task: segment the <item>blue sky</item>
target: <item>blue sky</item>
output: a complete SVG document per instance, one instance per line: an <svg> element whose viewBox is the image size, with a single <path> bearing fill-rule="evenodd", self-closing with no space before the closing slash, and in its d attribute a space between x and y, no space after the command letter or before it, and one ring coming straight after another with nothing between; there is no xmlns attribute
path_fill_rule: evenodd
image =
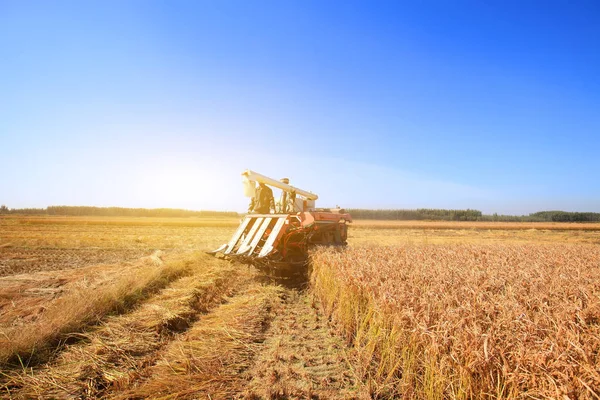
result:
<svg viewBox="0 0 600 400"><path fill-rule="evenodd" d="M388 1L126 1L0 1L0 171L0 202L14 208L64 204L81 205L243 210L248 202L242 195L239 173L247 167L274 177L289 176L293 184L320 194L320 205L371 208L476 208L488 213L522 214L547 209L600 212L599 158L600 132L600 4L596 2L516 1Z"/></svg>

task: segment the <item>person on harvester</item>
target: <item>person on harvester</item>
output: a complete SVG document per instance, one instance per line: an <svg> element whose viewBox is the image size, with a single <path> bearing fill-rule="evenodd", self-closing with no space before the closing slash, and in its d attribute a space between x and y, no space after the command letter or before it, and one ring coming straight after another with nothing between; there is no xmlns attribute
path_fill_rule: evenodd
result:
<svg viewBox="0 0 600 400"><path fill-rule="evenodd" d="M270 214L271 209L275 210L275 204L272 190L267 186L263 183L259 183L259 185L255 192L255 196L251 198L248 213L264 214Z"/></svg>

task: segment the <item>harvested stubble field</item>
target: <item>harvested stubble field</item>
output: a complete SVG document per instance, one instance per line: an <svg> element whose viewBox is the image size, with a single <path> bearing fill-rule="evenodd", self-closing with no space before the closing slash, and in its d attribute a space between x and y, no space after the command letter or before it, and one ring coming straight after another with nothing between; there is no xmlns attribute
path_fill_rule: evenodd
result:
<svg viewBox="0 0 600 400"><path fill-rule="evenodd" d="M357 221L350 228L349 247L343 251L320 249L313 253L311 286L305 290L288 288L266 279L251 267L216 259L202 253L227 241L239 220L230 218L154 218L18 217L0 218L0 398L248 398L472 398L600 398L600 280L600 226L591 224L518 224Z"/></svg>

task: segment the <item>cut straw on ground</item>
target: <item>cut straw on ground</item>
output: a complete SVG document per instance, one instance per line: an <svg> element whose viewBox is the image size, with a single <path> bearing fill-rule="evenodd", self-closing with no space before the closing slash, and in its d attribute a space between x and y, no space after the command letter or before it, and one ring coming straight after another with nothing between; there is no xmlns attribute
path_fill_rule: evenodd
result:
<svg viewBox="0 0 600 400"><path fill-rule="evenodd" d="M198 398L231 399L242 393L247 382L243 374L253 363L253 359L261 347L264 334L273 315L274 309L280 305L281 288L274 286L265 286L254 284L238 296L234 297L227 303L220 306L200 320L177 340L169 344L163 353L161 359L148 370L148 379L137 386L116 396L122 399L150 398L163 399L194 399Z"/></svg>
<svg viewBox="0 0 600 400"><path fill-rule="evenodd" d="M188 261L175 259L163 262L158 251L152 256L146 257L135 263L124 265L124 270L112 278L95 287L75 286L47 305L39 317L32 322L2 329L0 333L0 365L30 366L45 361L57 350L56 346L64 341L77 339L77 334L91 325L96 324L108 315L122 313L172 281L190 273L192 263Z"/></svg>
<svg viewBox="0 0 600 400"><path fill-rule="evenodd" d="M220 303L226 295L231 295L245 286L254 276L255 272L248 267L226 263L207 256L194 257L192 275L181 279L148 300L132 312L110 318L96 329L81 336L85 340L80 344L72 346L58 357L56 361L42 369L13 374L5 385L5 389L15 398L49 397L58 398L74 397L81 398L93 398L107 395L111 392L132 385L146 366L156 361L157 353L180 333L186 331L198 317Z"/></svg>
<svg viewBox="0 0 600 400"><path fill-rule="evenodd" d="M351 360L341 339L333 334L313 297L304 292L289 289L284 292L284 305L278 312L267 332L265 343L252 368L247 372L248 380L244 399L314 399L349 400L366 398L359 382L355 379L350 366Z"/></svg>

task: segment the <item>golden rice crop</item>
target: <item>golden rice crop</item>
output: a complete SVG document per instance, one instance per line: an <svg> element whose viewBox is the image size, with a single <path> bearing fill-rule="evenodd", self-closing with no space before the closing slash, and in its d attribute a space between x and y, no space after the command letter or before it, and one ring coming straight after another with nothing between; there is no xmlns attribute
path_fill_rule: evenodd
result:
<svg viewBox="0 0 600 400"><path fill-rule="evenodd" d="M313 266L312 281L314 294L319 297L327 314L334 320L357 351L359 372L375 397L432 398L579 398L600 399L600 247L588 245L483 244L423 245L407 244L387 247L367 246L343 250L321 249L312 254Z"/></svg>

